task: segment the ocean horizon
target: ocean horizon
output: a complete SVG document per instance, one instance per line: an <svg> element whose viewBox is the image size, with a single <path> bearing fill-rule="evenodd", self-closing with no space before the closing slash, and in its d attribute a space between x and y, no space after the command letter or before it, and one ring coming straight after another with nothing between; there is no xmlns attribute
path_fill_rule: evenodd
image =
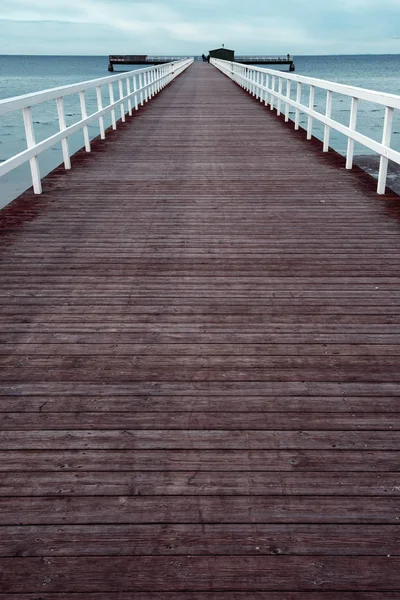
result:
<svg viewBox="0 0 400 600"><path fill-rule="evenodd" d="M2 54L0 58L0 100L56 87L108 76L108 56L74 55L28 55ZM296 74L352 85L378 91L400 95L400 54L338 55L294 55ZM26 148L26 144L21 111L0 117L0 163ZM0 209L31 186L29 166L25 165L0 179ZM357 130L380 142L383 126L384 107L360 101ZM57 116L55 102L50 102L32 108L37 142L57 132ZM376 175L377 157L360 145L355 143L355 161L372 174ZM56 147L42 154L39 159L42 175L48 173L62 162L61 147ZM341 123L348 124L350 108L350 99L335 94L332 116ZM66 98L65 103L67 126L81 118L78 95ZM342 155L346 152L347 139L339 133L332 131L330 146ZM400 167L392 164L389 174L388 185L400 194ZM392 147L400 152L400 115L396 113L393 128ZM83 146L82 133L70 137L71 152L75 152ZM316 94L315 103L316 110L323 112L325 108L325 95L322 91ZM87 97L88 111L96 107L95 93L88 92ZM323 126L315 121L313 135L322 140ZM88 128L92 139L99 134L97 123ZM131 65L128 69L116 68L115 73L144 68L139 65ZM306 127L306 115L301 115L300 126ZM111 125L110 119L106 119L106 127ZM108 101L106 94L104 100Z"/></svg>

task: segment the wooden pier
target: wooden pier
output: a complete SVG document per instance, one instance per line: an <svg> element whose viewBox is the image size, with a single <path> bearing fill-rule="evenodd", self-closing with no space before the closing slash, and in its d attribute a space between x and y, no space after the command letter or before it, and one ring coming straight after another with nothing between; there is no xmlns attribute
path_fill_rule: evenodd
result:
<svg viewBox="0 0 400 600"><path fill-rule="evenodd" d="M77 153L70 173L60 168L43 180L44 195L26 193L0 213L1 246L0 467L0 600L398 600L400 586L399 527L400 334L399 313L400 205L398 195L376 196L372 179L360 170L346 171L341 156L320 153L320 143L294 130L209 64L195 63L152 101L86 153Z"/></svg>
<svg viewBox="0 0 400 600"><path fill-rule="evenodd" d="M183 57L165 56L137 55L110 55L109 58L108 72L114 72L114 65L124 66L133 65L146 66L167 64L174 61L182 60Z"/></svg>
<svg viewBox="0 0 400 600"><path fill-rule="evenodd" d="M289 71L294 72L295 70L295 64L293 56L289 55L285 56L239 56L235 57L235 62L242 64L254 65L258 66L275 65L289 66Z"/></svg>

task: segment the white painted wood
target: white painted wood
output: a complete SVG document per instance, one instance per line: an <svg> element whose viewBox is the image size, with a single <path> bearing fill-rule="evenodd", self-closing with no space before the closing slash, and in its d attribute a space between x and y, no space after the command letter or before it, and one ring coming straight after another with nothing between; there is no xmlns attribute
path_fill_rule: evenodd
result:
<svg viewBox="0 0 400 600"><path fill-rule="evenodd" d="M140 98L140 103L143 108L144 105L144 97L143 82L144 74L141 72L139 72L139 80Z"/></svg>
<svg viewBox="0 0 400 600"><path fill-rule="evenodd" d="M59 125L60 132L64 132L67 128L65 118L63 98L57 98L56 101L58 117ZM71 170L71 163L70 159L69 146L67 137L65 137L61 140L62 150L63 156L64 166L66 170Z"/></svg>
<svg viewBox="0 0 400 600"><path fill-rule="evenodd" d="M149 95L148 80L148 74L147 72L143 74L144 82L144 99L145 103L147 103L149 99Z"/></svg>
<svg viewBox="0 0 400 600"><path fill-rule="evenodd" d="M315 88L314 86L310 86L309 97L309 109L313 111L315 100ZM311 140L312 136L313 124L313 119L311 114L310 113L308 117L307 136L307 140Z"/></svg>
<svg viewBox="0 0 400 600"><path fill-rule="evenodd" d="M384 126L383 130L382 143L385 147L390 147L393 127L394 109L386 106L385 115ZM380 164L378 180L378 184L377 193L381 195L385 193L388 169L388 165L389 161L387 157L381 156L380 160Z"/></svg>
<svg viewBox="0 0 400 600"><path fill-rule="evenodd" d="M119 90L119 99L123 101L120 103L120 107L121 117L122 122L126 122L125 111L124 101L122 100L124 97L123 87L123 83L122 80L119 80L118 84Z"/></svg>
<svg viewBox="0 0 400 600"><path fill-rule="evenodd" d="M114 91L113 87L113 83L109 83L109 91L110 101L110 105L114 105L115 103ZM113 130L116 130L117 126L116 125L116 113L114 108L112 109L111 110L111 114L112 126Z"/></svg>
<svg viewBox="0 0 400 600"><path fill-rule="evenodd" d="M275 88L275 85L276 79L275 75L272 75L271 91L270 102L270 110L272 111L274 108Z"/></svg>
<svg viewBox="0 0 400 600"><path fill-rule="evenodd" d="M265 105L267 108L269 101L269 88L270 76L267 72L266 76L265 89L266 87L265 100Z"/></svg>
<svg viewBox="0 0 400 600"><path fill-rule="evenodd" d="M291 90L291 82L292 81L288 80L286 82L286 97L289 101L290 100ZM285 122L287 122L289 121L290 111L290 105L288 101L286 103L285 118Z"/></svg>
<svg viewBox="0 0 400 600"><path fill-rule="evenodd" d="M278 80L278 89L279 97L277 107L277 115L279 116L281 113L282 100L281 99L283 88L283 78L279 77Z"/></svg>
<svg viewBox="0 0 400 600"><path fill-rule="evenodd" d="M133 95L135 111L138 111L138 92L137 94L138 86L137 75L134 75L133 78Z"/></svg>
<svg viewBox="0 0 400 600"><path fill-rule="evenodd" d="M82 119L83 120L87 119L88 115L87 112L85 96L85 92L80 90L79 94ZM83 127L84 141L86 152L91 152L91 148L89 132L87 124Z"/></svg>
<svg viewBox="0 0 400 600"><path fill-rule="evenodd" d="M296 100L297 106L295 112L295 130L299 130L300 120L300 110L299 106L301 105L302 85L302 82L297 82Z"/></svg>
<svg viewBox="0 0 400 600"><path fill-rule="evenodd" d="M355 130L356 128L358 108L358 98L354 97L352 99L351 106L349 128L351 130ZM354 146L355 142L353 138L349 137L348 142L347 148L346 163L346 169L352 169L353 164L354 152Z"/></svg>
<svg viewBox="0 0 400 600"><path fill-rule="evenodd" d="M129 116L132 116L132 110L131 85L130 78L129 76L126 80L126 84L128 100L128 112Z"/></svg>
<svg viewBox="0 0 400 600"><path fill-rule="evenodd" d="M103 108L102 97L101 88L99 85L96 89L97 102L98 106L98 111L101 112ZM105 139L105 133L104 120L103 116L99 116L99 121L100 135L101 139Z"/></svg>
<svg viewBox="0 0 400 600"><path fill-rule="evenodd" d="M36 145L34 129L33 124L31 107L26 107L22 109L25 131L27 146L28 149L34 148ZM40 171L37 156L35 155L30 158L30 166L33 188L35 194L42 194L42 189ZM3 167L4 163L0 164L0 168Z"/></svg>
<svg viewBox="0 0 400 600"><path fill-rule="evenodd" d="M331 118L332 112L332 107L333 95L332 91L327 90L326 104L326 108L325 115L327 118ZM330 132L330 127L326 125L324 127L324 133L323 152L328 152L329 150Z"/></svg>

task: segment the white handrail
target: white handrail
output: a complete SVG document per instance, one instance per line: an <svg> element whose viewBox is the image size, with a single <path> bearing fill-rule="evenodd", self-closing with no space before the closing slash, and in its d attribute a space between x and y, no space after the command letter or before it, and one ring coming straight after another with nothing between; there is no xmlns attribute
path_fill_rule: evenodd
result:
<svg viewBox="0 0 400 600"><path fill-rule="evenodd" d="M94 121L99 120L100 134L101 138L105 139L104 116L111 113L113 128L117 128L115 110L120 106L121 120L125 120L125 107L127 102L128 114L132 114L132 100L136 111L139 107L139 96L142 105L150 99L193 63L193 58L147 68L66 86L59 87L34 93L7 99L0 101L0 116L17 111L22 110L27 144L27 149L12 157L0 164L0 177L29 161L30 163L34 194L42 193L41 177L37 157L46 150L61 142L65 169L71 169L70 155L68 144L68 137L77 132L83 130L85 150L91 152L88 130L88 125ZM55 134L36 144L31 107L51 100L55 100L57 104L58 123L59 131ZM82 119L70 126L66 126L63 97L79 93ZM97 111L88 116L85 99L85 91L91 89L96 90L97 100ZM110 86L110 104L104 107L102 101L102 86ZM112 86L113 82L118 82L119 99L115 100ZM124 90L125 83L126 94Z"/></svg>
<svg viewBox="0 0 400 600"><path fill-rule="evenodd" d="M299 129L299 117L300 113L308 114L307 133L307 140L312 138L313 118L325 125L324 132L323 151L328 153L330 132L331 128L348 137L348 144L346 156L346 168L351 169L353 165L354 142L357 142L377 153L380 157L380 164L378 180L377 194L385 194L389 159L400 165L400 153L389 146L391 141L394 110L400 110L400 96L304 76L281 72L276 70L260 68L212 58L210 62L239 85L254 95L273 110L275 99L277 103L277 114L280 114L282 102L285 106L285 121L289 121L289 107L293 107L295 111L295 129ZM356 130L358 106L359 99L386 107L383 127L382 143L378 142ZM332 98L333 92L352 98L349 125L344 125L332 118ZM326 98L325 115L314 109L315 89L321 89L327 92ZM307 104L301 103L303 85L309 86L309 95ZM291 98L291 82L297 83L296 99ZM283 94L283 84L286 80L286 90Z"/></svg>

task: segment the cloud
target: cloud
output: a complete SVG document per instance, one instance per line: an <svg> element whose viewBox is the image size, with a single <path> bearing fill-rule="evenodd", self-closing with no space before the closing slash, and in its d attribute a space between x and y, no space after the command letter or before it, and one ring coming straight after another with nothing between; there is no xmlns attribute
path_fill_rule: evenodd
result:
<svg viewBox="0 0 400 600"><path fill-rule="evenodd" d="M21 53L26 46L27 24L36 22L38 26L29 35L29 53L42 53L47 43L47 53L58 53L61 46L67 54L95 54L149 52L197 54L212 46L224 43L242 53L302 53L357 52L363 47L368 52L394 52L398 49L396 24L400 17L400 0L381 0L378 7L375 0L338 0L334 3L322 3L318 0L286 0L284 7L275 0L206 0L151 0L137 2L128 0L2 0L0 8L0 52ZM59 44L55 43L50 28L44 24L52 22L59 36Z"/></svg>

